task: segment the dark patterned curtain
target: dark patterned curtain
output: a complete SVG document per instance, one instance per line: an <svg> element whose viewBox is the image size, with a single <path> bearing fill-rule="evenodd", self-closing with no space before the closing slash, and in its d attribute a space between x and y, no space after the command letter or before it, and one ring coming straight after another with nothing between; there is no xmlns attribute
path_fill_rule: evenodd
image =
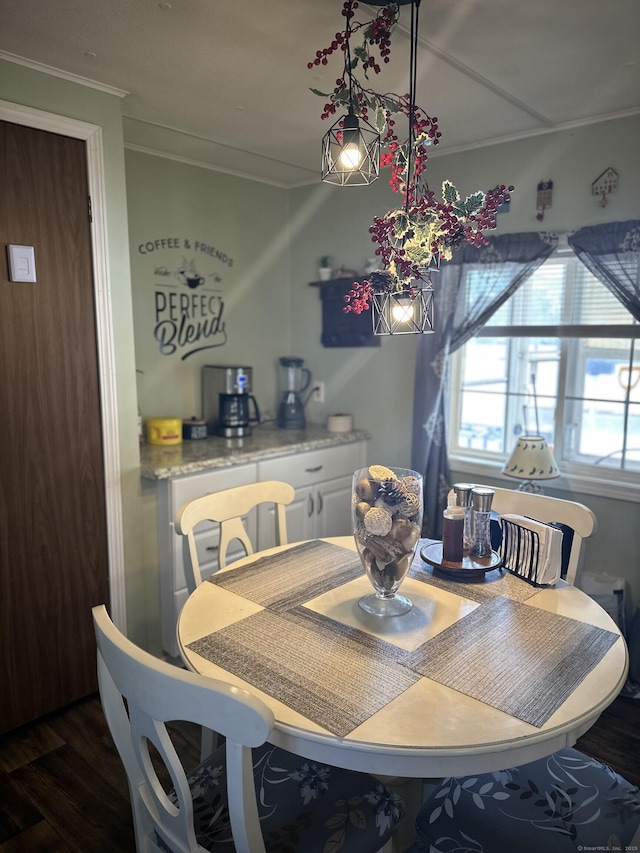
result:
<svg viewBox="0 0 640 853"><path fill-rule="evenodd" d="M440 273L434 273L435 306L434 315L435 333L421 336L418 345L415 378L412 448L412 468L424 473L424 518L423 535L440 539L442 513L451 484L451 476L447 449L448 377L449 356L473 336L517 289L549 256L557 246L557 235L534 232L491 237L487 246L479 248L467 246L455 253L452 260L443 264Z"/></svg>
<svg viewBox="0 0 640 853"><path fill-rule="evenodd" d="M578 257L597 278L604 283L635 319L640 320L640 220L630 220L623 222L606 223L582 228L568 237L568 243Z"/></svg>

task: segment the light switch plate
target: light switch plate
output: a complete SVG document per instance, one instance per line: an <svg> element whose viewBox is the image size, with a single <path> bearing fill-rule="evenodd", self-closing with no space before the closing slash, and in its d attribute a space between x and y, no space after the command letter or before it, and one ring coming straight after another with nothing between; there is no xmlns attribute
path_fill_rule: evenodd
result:
<svg viewBox="0 0 640 853"><path fill-rule="evenodd" d="M36 282L35 254L33 246L8 245L9 277L11 282Z"/></svg>

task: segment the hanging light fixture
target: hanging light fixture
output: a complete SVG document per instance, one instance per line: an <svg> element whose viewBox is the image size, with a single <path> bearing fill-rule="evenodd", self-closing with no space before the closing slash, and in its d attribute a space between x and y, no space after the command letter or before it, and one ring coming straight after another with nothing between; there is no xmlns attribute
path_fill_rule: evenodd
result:
<svg viewBox="0 0 640 853"><path fill-rule="evenodd" d="M342 186L369 185L379 177L380 136L367 122L357 117L352 111L334 124L324 136L322 144L322 181Z"/></svg>
<svg viewBox="0 0 640 853"><path fill-rule="evenodd" d="M435 331L433 321L433 301L434 293L431 283L427 283L415 291L389 292L385 291L373 294L371 303L373 330L374 335L415 334L433 333Z"/></svg>
<svg viewBox="0 0 640 853"><path fill-rule="evenodd" d="M348 80L349 104L347 115L338 120L326 133L322 142L322 181L342 186L369 185L378 178L380 163L380 135L367 120L356 115L356 104L354 100L354 89L353 70L350 47L352 10L347 9L344 54L345 71Z"/></svg>
<svg viewBox="0 0 640 853"><path fill-rule="evenodd" d="M397 289L388 273L372 274L370 302L372 313L372 327L374 335L415 334L429 334L435 332L434 319L434 290L431 279L431 273L439 270L439 256L434 256L428 269L423 270L421 279L411 286L407 285L404 289Z"/></svg>
<svg viewBox="0 0 640 853"><path fill-rule="evenodd" d="M371 308L374 335L434 333L434 292L431 277L442 261L451 259L453 251L467 244L480 246L488 244L483 231L496 228L496 213L501 204L509 201L513 187L499 186L462 197L451 181L443 181L441 201L430 189L424 175L428 146L440 143L439 121L416 106L419 0L369 0L368 5L382 8L371 22L352 21L357 0L344 0L343 9L346 25L323 50L318 50L308 69L327 64L329 56L340 49L344 55L344 71L330 94L313 89L314 94L327 98L322 116L324 120L346 108L347 114L330 129L323 139L323 180L342 185L366 184L378 177L380 149L384 149L381 165L391 167L390 189L402 196L403 204L374 219L369 230L381 268L363 280L355 281L346 296L343 311L359 314ZM410 92L403 96L387 92L382 95L359 81L353 70L360 64L368 81L370 72L380 74L381 64L389 62L391 36L399 20L400 7L411 6L409 80ZM401 118L408 118L408 137L402 140L397 133ZM359 31L363 42L349 50L350 37ZM383 140L368 122L370 115ZM366 142L365 130L373 134Z"/></svg>
<svg viewBox="0 0 640 853"><path fill-rule="evenodd" d="M434 332L434 293L431 278L431 271L440 269L440 257L438 252L431 254L429 263L420 269L420 278L407 282L399 289L397 280L379 292L373 289L371 297L373 335L414 334L428 334ZM409 79L408 132L406 147L406 170L404 191L405 203L405 215L409 220L411 203L419 193L417 185L418 174L415 157L416 135L416 103L419 0L399 0L398 5L411 4ZM383 5L375 2L371 5Z"/></svg>

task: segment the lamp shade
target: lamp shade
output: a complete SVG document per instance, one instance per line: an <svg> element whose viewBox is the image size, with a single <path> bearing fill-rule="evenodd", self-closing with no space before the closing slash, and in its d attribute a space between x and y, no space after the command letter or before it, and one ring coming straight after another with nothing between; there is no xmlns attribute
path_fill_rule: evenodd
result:
<svg viewBox="0 0 640 853"><path fill-rule="evenodd" d="M544 437L539 435L523 435L518 438L517 444L502 471L504 475L517 479L529 481L534 480L544 480L556 478L561 474L551 451Z"/></svg>

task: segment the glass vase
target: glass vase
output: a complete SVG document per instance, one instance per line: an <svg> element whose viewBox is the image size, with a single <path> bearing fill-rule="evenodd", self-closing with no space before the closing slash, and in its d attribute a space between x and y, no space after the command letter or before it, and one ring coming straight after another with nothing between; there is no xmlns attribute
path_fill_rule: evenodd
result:
<svg viewBox="0 0 640 853"><path fill-rule="evenodd" d="M423 478L418 472L408 469L374 465L354 471L352 489L352 520L355 543L366 573L374 592L361 598L359 604L364 611L380 616L395 616L404 614L412 608L412 601L397 593L411 565L421 533L423 512Z"/></svg>

